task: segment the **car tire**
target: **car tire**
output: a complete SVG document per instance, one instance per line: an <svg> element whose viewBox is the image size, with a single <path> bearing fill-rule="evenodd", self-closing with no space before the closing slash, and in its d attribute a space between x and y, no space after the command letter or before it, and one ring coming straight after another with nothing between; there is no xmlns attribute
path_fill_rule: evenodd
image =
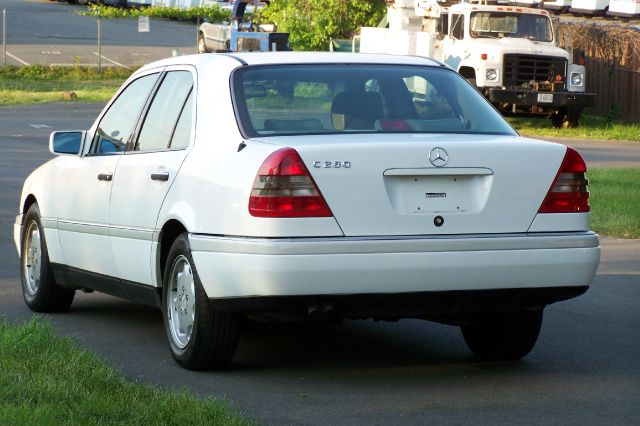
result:
<svg viewBox="0 0 640 426"><path fill-rule="evenodd" d="M479 358L490 360L512 360L519 359L527 355L533 348L539 335L543 316L543 308L531 310L525 309L508 312L493 312L485 314L473 324L461 326L461 330L465 341L470 350Z"/></svg>
<svg viewBox="0 0 640 426"><path fill-rule="evenodd" d="M203 370L223 368L229 364L235 352L239 337L239 316L235 313L217 312L210 302L197 273L190 250L187 234L183 233L175 240L170 249L164 271L162 309L165 328L171 353L176 362L183 367L192 370Z"/></svg>
<svg viewBox="0 0 640 426"><path fill-rule="evenodd" d="M45 235L42 225L38 205L34 203L28 210L23 223L21 239L21 277L23 298L30 309L37 312L63 312L68 310L74 298L75 290L62 288L56 284L49 260Z"/></svg>
<svg viewBox="0 0 640 426"><path fill-rule="evenodd" d="M197 45L198 49L198 53L209 53L210 51L207 47L204 35L201 31L198 35Z"/></svg>

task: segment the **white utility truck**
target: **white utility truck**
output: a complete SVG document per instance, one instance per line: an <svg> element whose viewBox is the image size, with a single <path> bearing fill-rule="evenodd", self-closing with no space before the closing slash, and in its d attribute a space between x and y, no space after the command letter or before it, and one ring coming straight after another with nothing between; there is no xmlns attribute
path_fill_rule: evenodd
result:
<svg viewBox="0 0 640 426"><path fill-rule="evenodd" d="M568 13L572 5L572 0L545 0L543 3L543 8L554 12L559 14L564 13Z"/></svg>
<svg viewBox="0 0 640 426"><path fill-rule="evenodd" d="M360 52L414 55L436 59L455 69L471 83L505 115L532 115L550 118L556 127L577 125L584 106L593 105L595 94L585 92L585 67L573 63L570 53L557 46L557 39L549 12L545 10L497 4L463 3L448 5L436 1L396 0L389 3L387 19L389 28L362 27Z"/></svg>
<svg viewBox="0 0 640 426"><path fill-rule="evenodd" d="M610 0L572 0L572 4L569 11L574 15L579 16L602 16L606 15L609 9L609 4Z"/></svg>
<svg viewBox="0 0 640 426"><path fill-rule="evenodd" d="M640 0L610 0L609 4L609 8L607 12L608 16L621 18L626 19L640 19Z"/></svg>

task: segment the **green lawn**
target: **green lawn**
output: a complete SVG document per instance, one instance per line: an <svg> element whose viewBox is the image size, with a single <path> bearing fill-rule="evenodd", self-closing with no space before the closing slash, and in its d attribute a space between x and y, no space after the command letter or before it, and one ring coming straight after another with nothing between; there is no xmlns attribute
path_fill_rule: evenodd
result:
<svg viewBox="0 0 640 426"><path fill-rule="evenodd" d="M0 425L59 425L63 424L84 425L247 425L251 423L229 409L224 403L211 398L201 399L187 393L171 393L162 391L154 387L128 381L95 355L79 347L72 339L55 337L49 324L41 320L34 320L18 326L12 326L5 322L0 322Z"/></svg>
<svg viewBox="0 0 640 426"><path fill-rule="evenodd" d="M627 169L590 169L588 173L591 208L591 225L592 229L602 235L624 238L640 238L640 169L625 168Z"/></svg>
<svg viewBox="0 0 640 426"><path fill-rule="evenodd" d="M608 123L606 119L602 117L583 115L580 126L576 128L553 128L550 119L513 117L506 118L521 134L535 136L546 136L582 139L619 140L636 141L640 142L640 124Z"/></svg>

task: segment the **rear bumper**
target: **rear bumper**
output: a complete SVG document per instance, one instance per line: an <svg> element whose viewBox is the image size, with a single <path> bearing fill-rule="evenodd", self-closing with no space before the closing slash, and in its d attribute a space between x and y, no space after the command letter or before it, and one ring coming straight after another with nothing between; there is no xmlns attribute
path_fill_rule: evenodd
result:
<svg viewBox="0 0 640 426"><path fill-rule="evenodd" d="M541 92L505 89L489 89L487 92L487 97L491 103L506 103L515 104L521 106L531 106L536 105L550 107L558 107L579 106L583 107L592 106L595 100L595 94L591 93L571 92ZM553 102L538 102L538 94L548 94L553 95Z"/></svg>
<svg viewBox="0 0 640 426"><path fill-rule="evenodd" d="M569 11L571 13L589 15L599 15L604 13L604 10L587 9L575 8L570 8Z"/></svg>
<svg viewBox="0 0 640 426"><path fill-rule="evenodd" d="M628 12L630 13L618 11L608 11L606 15L608 16L625 18L629 18L633 19L640 18L640 13L634 13Z"/></svg>
<svg viewBox="0 0 640 426"><path fill-rule="evenodd" d="M550 4L544 3L543 8L543 9L548 10L557 11L561 11L568 10L570 6L566 5L560 5Z"/></svg>
<svg viewBox="0 0 640 426"><path fill-rule="evenodd" d="M460 323L472 319L474 315L489 311L506 311L518 309L538 309L552 303L576 297L588 291L588 286L573 287L528 288L520 289L447 291L382 294L371 294L316 296L281 296L213 299L212 303L217 310L228 312L242 312L253 318L264 320L299 320L307 318L328 319L339 317L357 319L378 318L382 319L421 318L453 323Z"/></svg>
<svg viewBox="0 0 640 426"><path fill-rule="evenodd" d="M586 287L591 283L599 263L600 251L598 236L590 231L577 233L486 235L443 237L351 238L265 239L221 237L191 234L189 238L196 268L209 298L220 304L224 299L245 299L270 297L307 296L319 297L334 296L394 295L415 293L529 289L539 289L559 287ZM241 307L241 300L235 300L236 306ZM227 300L228 307L234 305Z"/></svg>

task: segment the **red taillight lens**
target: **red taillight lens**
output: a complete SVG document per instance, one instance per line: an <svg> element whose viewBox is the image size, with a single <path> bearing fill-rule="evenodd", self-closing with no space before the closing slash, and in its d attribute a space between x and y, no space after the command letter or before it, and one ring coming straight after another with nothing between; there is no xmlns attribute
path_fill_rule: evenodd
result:
<svg viewBox="0 0 640 426"><path fill-rule="evenodd" d="M252 188L249 204L249 211L252 216L259 217L281 218L292 217L332 217L332 213L299 155L293 148L283 148L271 154L263 163L258 172Z"/></svg>
<svg viewBox="0 0 640 426"><path fill-rule="evenodd" d="M590 211L589 201L588 182L585 173L587 169L586 165L583 159L577 151L571 148L567 148L566 154L555 179L548 192L546 197L539 210L539 213L578 213Z"/></svg>

